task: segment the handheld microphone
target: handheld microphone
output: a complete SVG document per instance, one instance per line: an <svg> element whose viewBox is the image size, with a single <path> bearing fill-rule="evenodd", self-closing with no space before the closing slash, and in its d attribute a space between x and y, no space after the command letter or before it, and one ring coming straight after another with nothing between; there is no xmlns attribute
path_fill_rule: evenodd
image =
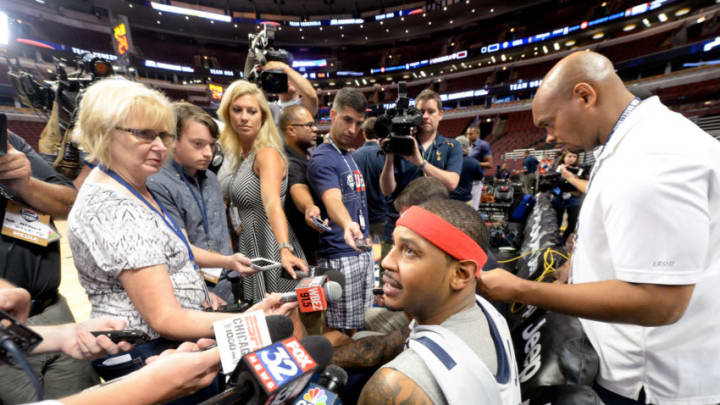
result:
<svg viewBox="0 0 720 405"><path fill-rule="evenodd" d="M298 395L308 382L316 370L328 364L332 356L332 346L327 338L320 336L309 336L299 341L293 337L281 341L247 354L238 364L232 374L228 383L230 388L208 400L200 405L220 405L240 403L250 405L259 405L264 404L279 405Z"/></svg>
<svg viewBox="0 0 720 405"><path fill-rule="evenodd" d="M335 365L329 365L323 372L316 383L310 383L306 388L295 400L292 405L310 405L322 403L326 405L339 405L341 402L338 396L346 384L348 379L348 375L346 371L340 367Z"/></svg>
<svg viewBox="0 0 720 405"><path fill-rule="evenodd" d="M212 323L215 334L216 343L219 349L223 374L229 374L235 369L242 356L252 351L292 336L294 328L292 322L288 317L280 315L272 315L265 317L262 311L254 311Z"/></svg>
<svg viewBox="0 0 720 405"><path fill-rule="evenodd" d="M294 292L283 293L280 300L282 302L290 302L299 301L300 312L313 312L326 310L328 301L333 302L337 301L342 295L342 288L339 283L332 281L328 281L323 285L318 285L314 282L315 278L308 278L302 280ZM311 280L306 283L305 280Z"/></svg>

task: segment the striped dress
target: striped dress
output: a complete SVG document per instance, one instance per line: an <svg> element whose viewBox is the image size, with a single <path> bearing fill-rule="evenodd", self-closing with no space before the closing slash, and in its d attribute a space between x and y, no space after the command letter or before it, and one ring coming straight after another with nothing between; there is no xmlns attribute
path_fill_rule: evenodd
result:
<svg viewBox="0 0 720 405"><path fill-rule="evenodd" d="M232 201L238 208L241 220L242 226L238 241L239 252L250 258L261 257L280 262L281 258L278 243L272 230L264 208L261 196L260 180L253 168L256 155L254 151L241 163L233 174L228 185L228 191ZM243 299L255 302L261 301L265 292L285 292L294 290L296 282L292 280L284 279L280 277L282 269L259 272L254 275L243 278ZM305 260L305 258L299 243L292 229L288 226L288 236L297 256ZM281 205L284 204L287 191L287 174L281 184Z"/></svg>

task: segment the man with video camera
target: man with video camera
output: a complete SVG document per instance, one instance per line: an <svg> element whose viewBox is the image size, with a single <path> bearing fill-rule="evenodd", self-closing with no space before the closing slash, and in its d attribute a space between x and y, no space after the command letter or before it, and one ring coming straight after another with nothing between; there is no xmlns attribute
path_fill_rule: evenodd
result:
<svg viewBox="0 0 720 405"><path fill-rule="evenodd" d="M415 98L415 108L422 113L422 123L419 127L416 135L411 137L415 146L412 154L397 156L391 152L385 154L385 162L380 179L380 186L383 194L390 197L389 211L384 238L389 239L398 215L391 203L405 188L413 180L422 176L428 176L438 178L449 191L454 190L458 184L462 167L463 153L462 148L457 141L446 138L438 134L438 126L443 116L442 103L438 94L430 89L425 89Z"/></svg>

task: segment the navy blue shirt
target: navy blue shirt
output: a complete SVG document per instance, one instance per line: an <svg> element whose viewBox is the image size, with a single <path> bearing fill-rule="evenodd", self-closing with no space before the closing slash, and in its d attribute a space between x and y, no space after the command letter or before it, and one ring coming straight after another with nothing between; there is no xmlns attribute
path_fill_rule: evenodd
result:
<svg viewBox="0 0 720 405"><path fill-rule="evenodd" d="M539 162L534 156L530 155L526 157L525 157L523 161L523 166L525 169L527 174L531 174L536 172Z"/></svg>
<svg viewBox="0 0 720 405"><path fill-rule="evenodd" d="M463 153L462 146L456 140L443 137L437 134L435 139L426 152L419 144L421 153L428 163L441 169L448 171L452 171L460 175L462 170ZM412 163L401 157L396 155L394 162L394 176L396 183L396 187L389 200L388 205L388 219L385 226L383 236L383 241L392 243L392 235L395 225L395 221L399 216L392 203L397 196L404 190L411 181L424 175L423 171Z"/></svg>
<svg viewBox="0 0 720 405"><path fill-rule="evenodd" d="M317 195L321 197L327 191L334 188L339 189L342 195L342 201L352 220L360 225L365 237L368 237L369 231L366 189L363 176L350 153L346 151L339 151L333 144L323 143L314 150L308 163L307 177L311 186ZM322 233L320 239L319 256L330 259L341 257L358 255L360 253L347 245L344 240L344 230L330 219L329 224L332 231ZM324 217L329 217L326 209L322 203L320 209Z"/></svg>
<svg viewBox="0 0 720 405"><path fill-rule="evenodd" d="M385 157L379 153L381 149L377 141L368 141L361 147L355 151L352 155L364 177L367 189L368 213L371 224L380 223L384 223L387 215L387 198L382 194L379 181L382 170L384 165Z"/></svg>
<svg viewBox="0 0 720 405"><path fill-rule="evenodd" d="M478 138L475 142L468 156L475 158L478 162L482 162L488 156L492 154L490 144L483 140Z"/></svg>
<svg viewBox="0 0 720 405"><path fill-rule="evenodd" d="M450 194L450 198L464 202L472 200L471 192L474 181L481 180L483 177L483 169L475 158L468 156L463 156L462 169L458 186Z"/></svg>

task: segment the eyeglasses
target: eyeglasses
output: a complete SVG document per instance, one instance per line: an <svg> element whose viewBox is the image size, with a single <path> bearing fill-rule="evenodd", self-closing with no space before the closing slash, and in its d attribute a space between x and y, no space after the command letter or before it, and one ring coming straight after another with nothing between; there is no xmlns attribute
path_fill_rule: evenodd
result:
<svg viewBox="0 0 720 405"><path fill-rule="evenodd" d="M314 122L307 122L309 123L299 124L288 124L291 126L296 126L305 127L309 129L316 126L316 123Z"/></svg>
<svg viewBox="0 0 720 405"><path fill-rule="evenodd" d="M136 129L119 127L115 127L115 129L122 131L128 132L143 141L147 143L152 143L158 137L160 137L165 146L169 147L175 144L176 139L176 135L168 132L162 131L159 132L151 129Z"/></svg>

